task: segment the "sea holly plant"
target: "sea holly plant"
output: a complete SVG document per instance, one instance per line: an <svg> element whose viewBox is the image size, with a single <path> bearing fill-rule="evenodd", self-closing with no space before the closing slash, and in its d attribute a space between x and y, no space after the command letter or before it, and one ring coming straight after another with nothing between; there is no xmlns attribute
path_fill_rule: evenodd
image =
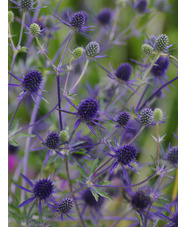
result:
<svg viewBox="0 0 186 227"><path fill-rule="evenodd" d="M106 6L102 1L88 1L79 5L76 1L54 1L10 0L8 15L9 63L8 71L9 103L9 133L8 137L9 167L9 225L32 226L89 226L144 226L178 226L178 177L177 96L178 62L177 55L176 12L170 14L171 4L167 1L128 0L108 1ZM165 16L156 17L160 12ZM170 23L173 17L175 23ZM164 21L160 24L162 17Z"/></svg>

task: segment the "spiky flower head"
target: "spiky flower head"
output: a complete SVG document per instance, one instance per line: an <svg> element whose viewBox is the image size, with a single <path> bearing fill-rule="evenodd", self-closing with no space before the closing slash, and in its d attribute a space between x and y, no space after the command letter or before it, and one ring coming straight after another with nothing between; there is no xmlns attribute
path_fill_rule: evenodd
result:
<svg viewBox="0 0 186 227"><path fill-rule="evenodd" d="M147 55L150 55L153 51L153 47L151 45L147 44L143 44L142 47L142 52Z"/></svg>
<svg viewBox="0 0 186 227"><path fill-rule="evenodd" d="M136 4L135 6L136 10L140 13L144 13L146 11L148 4L146 0L139 0Z"/></svg>
<svg viewBox="0 0 186 227"><path fill-rule="evenodd" d="M140 118L140 123L143 125L148 125L152 123L153 121L153 111L149 108L145 108L141 111Z"/></svg>
<svg viewBox="0 0 186 227"><path fill-rule="evenodd" d="M60 141L61 143L65 143L68 142L69 138L69 135L67 131L66 130L62 130L60 133Z"/></svg>
<svg viewBox="0 0 186 227"><path fill-rule="evenodd" d="M30 26L30 32L33 37L37 37L40 33L41 31L40 26L36 23L32 23Z"/></svg>
<svg viewBox="0 0 186 227"><path fill-rule="evenodd" d="M42 76L40 72L35 70L34 71L30 71L30 72L26 74L23 80L22 85L24 89L32 93L35 92L37 92L39 90L42 80Z"/></svg>
<svg viewBox="0 0 186 227"><path fill-rule="evenodd" d="M160 77L164 76L168 68L169 64L169 59L167 57L163 57L161 55L155 63L151 70L151 73L156 77Z"/></svg>
<svg viewBox="0 0 186 227"><path fill-rule="evenodd" d="M94 57L100 53L100 48L99 44L95 41L91 41L93 42L88 43L85 49L86 54L88 58L90 58Z"/></svg>
<svg viewBox="0 0 186 227"><path fill-rule="evenodd" d="M176 211L177 212L173 213L170 219L171 220L168 226L173 227L178 227L178 212Z"/></svg>
<svg viewBox="0 0 186 227"><path fill-rule="evenodd" d="M51 196L53 192L54 186L52 182L48 179L43 178L43 179L36 182L33 188L33 192L36 198L38 198L40 200L45 200Z"/></svg>
<svg viewBox="0 0 186 227"><path fill-rule="evenodd" d="M60 137L58 133L56 132L52 132L47 136L46 141L46 146L50 149L57 149L59 146L60 141Z"/></svg>
<svg viewBox="0 0 186 227"><path fill-rule="evenodd" d="M119 114L116 120L119 126L123 127L127 125L129 121L130 117L130 116L127 112L123 112Z"/></svg>
<svg viewBox="0 0 186 227"><path fill-rule="evenodd" d="M55 22L54 17L51 15L47 15L45 21L45 23L46 27L50 29L51 28L52 28Z"/></svg>
<svg viewBox="0 0 186 227"><path fill-rule="evenodd" d="M156 48L158 51L165 52L167 49L169 41L168 36L164 34L162 34L158 36L156 40Z"/></svg>
<svg viewBox="0 0 186 227"><path fill-rule="evenodd" d="M151 200L149 195L147 195L145 191L141 190L140 190L136 192L135 192L132 197L131 200L132 206L136 209L144 210L142 209L144 209L150 204Z"/></svg>
<svg viewBox="0 0 186 227"><path fill-rule="evenodd" d="M112 16L112 12L111 9L107 8L103 9L101 11L97 16L97 20L98 20L100 24L105 25L106 25L110 24Z"/></svg>
<svg viewBox="0 0 186 227"><path fill-rule="evenodd" d="M130 64L128 63L123 63L125 64L121 64L117 69L115 74L117 78L122 80L126 82L129 80L132 73L132 68Z"/></svg>
<svg viewBox="0 0 186 227"><path fill-rule="evenodd" d="M73 207L73 200L70 198L66 198L62 200L57 204L57 209L59 213L64 214L68 214L71 210Z"/></svg>
<svg viewBox="0 0 186 227"><path fill-rule="evenodd" d="M160 122L162 120L163 116L163 112L160 108L156 108L153 113L153 121L156 122Z"/></svg>
<svg viewBox="0 0 186 227"><path fill-rule="evenodd" d="M77 116L78 114L78 116L81 120L89 122L90 121L97 116L99 108L99 104L97 100L93 98L87 98L89 99L82 100L78 107Z"/></svg>
<svg viewBox="0 0 186 227"><path fill-rule="evenodd" d="M91 189L86 189L83 194L82 197L83 201L84 199L85 204L89 206L90 207L98 208L99 209L102 205L104 201L104 198L100 196L99 195L98 201L96 201L90 190Z"/></svg>
<svg viewBox="0 0 186 227"><path fill-rule="evenodd" d="M124 146L117 149L116 152L116 157L119 163L123 164L124 165L128 165L133 161L134 161L137 155L137 152L136 148L132 145L124 145Z"/></svg>
<svg viewBox="0 0 186 227"><path fill-rule="evenodd" d="M179 147L175 146L171 148L170 148L167 155L167 159L169 162L170 163L174 165L174 164L178 164L178 148Z"/></svg>
<svg viewBox="0 0 186 227"><path fill-rule="evenodd" d="M86 21L86 16L84 12L78 12L74 14L70 22L70 25L76 30L78 30L84 26Z"/></svg>
<svg viewBox="0 0 186 227"><path fill-rule="evenodd" d="M33 0L20 0L20 9L25 10L25 11L28 10L32 10L33 8Z"/></svg>
<svg viewBox="0 0 186 227"><path fill-rule="evenodd" d="M84 52L82 47L77 47L77 48L73 50L72 54L74 59L76 59L80 58L83 54Z"/></svg>
<svg viewBox="0 0 186 227"><path fill-rule="evenodd" d="M12 11L8 11L8 23L12 23L14 20L14 13Z"/></svg>

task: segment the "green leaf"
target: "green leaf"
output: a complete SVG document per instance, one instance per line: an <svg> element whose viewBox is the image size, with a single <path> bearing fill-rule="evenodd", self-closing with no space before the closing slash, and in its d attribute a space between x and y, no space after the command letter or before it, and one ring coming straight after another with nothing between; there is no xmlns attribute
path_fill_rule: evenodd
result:
<svg viewBox="0 0 186 227"><path fill-rule="evenodd" d="M156 227L159 221L159 219L157 219L155 223L153 223L152 227Z"/></svg>
<svg viewBox="0 0 186 227"><path fill-rule="evenodd" d="M143 227L143 225L141 217L139 213L137 211L136 213L137 217L140 223L140 226Z"/></svg>
<svg viewBox="0 0 186 227"><path fill-rule="evenodd" d="M85 185L86 185L83 178L77 178L76 181L77 181Z"/></svg>
<svg viewBox="0 0 186 227"><path fill-rule="evenodd" d="M94 189L97 193L103 197L107 198L111 200L113 199L105 192L98 188L94 188Z"/></svg>
<svg viewBox="0 0 186 227"><path fill-rule="evenodd" d="M95 159L92 165L92 168L91 168L89 176L91 177L94 173L98 165L99 161L98 157L97 159Z"/></svg>
<svg viewBox="0 0 186 227"><path fill-rule="evenodd" d="M24 46L22 47L18 50L18 54L20 52L27 53L27 50L28 48Z"/></svg>
<svg viewBox="0 0 186 227"><path fill-rule="evenodd" d="M94 189L91 189L91 192L97 202L98 202L99 195L97 193Z"/></svg>
<svg viewBox="0 0 186 227"><path fill-rule="evenodd" d="M80 172L82 176L87 177L88 177L88 176L84 169L83 169L79 166L77 166L79 170L79 172Z"/></svg>
<svg viewBox="0 0 186 227"><path fill-rule="evenodd" d="M16 135L12 138L18 138L31 137L35 137L35 135L33 134L24 133L20 133Z"/></svg>
<svg viewBox="0 0 186 227"><path fill-rule="evenodd" d="M9 211L9 216L10 216L16 220L20 225L21 223L21 219L13 212Z"/></svg>
<svg viewBox="0 0 186 227"><path fill-rule="evenodd" d="M20 146L20 143L16 140L13 138L12 137L9 141L10 144L14 146Z"/></svg>

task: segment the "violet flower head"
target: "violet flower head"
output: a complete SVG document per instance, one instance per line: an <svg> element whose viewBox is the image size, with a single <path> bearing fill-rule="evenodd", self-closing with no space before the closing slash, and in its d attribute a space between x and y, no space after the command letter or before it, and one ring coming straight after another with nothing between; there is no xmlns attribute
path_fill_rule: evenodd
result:
<svg viewBox="0 0 186 227"><path fill-rule="evenodd" d="M117 69L115 74L117 78L122 80L126 82L130 79L132 72L132 68L130 64L128 63L123 63L125 64L121 64Z"/></svg>
<svg viewBox="0 0 186 227"><path fill-rule="evenodd" d="M92 31L92 27L94 26L86 26L88 16L86 12L80 11L78 13L77 11L74 15L73 14L71 19L69 14L69 22L65 21L61 18L57 17L59 16L54 15L54 17L56 17L58 19L65 25L71 29L75 32L79 32L83 34L84 34L88 31Z"/></svg>
<svg viewBox="0 0 186 227"><path fill-rule="evenodd" d="M166 57L161 57L163 56L159 57L157 61L156 61L154 66L152 67L151 71L152 75L159 78L159 77L163 77L166 73L169 66L169 59Z"/></svg>
<svg viewBox="0 0 186 227"><path fill-rule="evenodd" d="M98 113L99 108L99 104L97 100L92 98L87 99L83 100L82 100L78 107L77 114L79 118L83 121L89 122L90 121L96 117Z"/></svg>
<svg viewBox="0 0 186 227"><path fill-rule="evenodd" d="M130 119L130 115L126 112L121 112L123 113L118 114L118 116L116 120L117 124L118 122L118 127L125 127L128 123Z"/></svg>
<svg viewBox="0 0 186 227"><path fill-rule="evenodd" d="M143 209L147 208L151 201L151 199L149 195L143 190L139 190L137 191L133 194L131 199L131 203L134 209L141 210L145 210Z"/></svg>
<svg viewBox="0 0 186 227"><path fill-rule="evenodd" d="M85 52L88 58L93 58L99 54L100 52L100 48L99 43L95 42L97 41L93 41L89 43L88 43L85 49Z"/></svg>
<svg viewBox="0 0 186 227"><path fill-rule="evenodd" d="M60 141L60 137L58 133L56 132L52 132L47 136L46 141L46 146L50 149L57 149L59 147Z"/></svg>
<svg viewBox="0 0 186 227"><path fill-rule="evenodd" d="M41 73L39 71L33 70L35 71L31 71L24 76L22 83L23 88L25 91L29 91L31 93L37 92L40 88L42 80L43 80L42 77Z"/></svg>
<svg viewBox="0 0 186 227"><path fill-rule="evenodd" d="M136 162L137 152L137 151L135 147L136 146L130 145L119 146L118 147L117 142L115 138L116 145L116 149L112 147L107 143L107 145L114 153L115 154L111 154L103 150L104 153L114 158L112 168L111 166L110 172L112 173L116 167L120 164L123 169L125 175L125 171L124 167L128 167L135 172L137 172L131 165L132 162Z"/></svg>
<svg viewBox="0 0 186 227"><path fill-rule="evenodd" d="M148 125L153 123L153 111L149 108L145 108L143 109L142 110L140 116L140 123L143 125Z"/></svg>
<svg viewBox="0 0 186 227"><path fill-rule="evenodd" d="M69 214L71 211L74 205L74 203L72 199L70 198L65 198L61 200L58 203L56 200L54 205L50 204L50 206L51 210L59 214L61 217L62 223L63 221L63 219L64 215L65 215L71 219L73 220L74 219L70 216L69 215Z"/></svg>
<svg viewBox="0 0 186 227"><path fill-rule="evenodd" d="M169 148L168 155L167 153L167 158L168 162L174 165L177 165L178 163L178 147L176 146Z"/></svg>
<svg viewBox="0 0 186 227"><path fill-rule="evenodd" d="M32 190L27 189L19 185L15 184L18 187L27 192L32 193L33 196L19 205L18 208L20 208L35 200L38 200L39 202L39 209L42 215L42 202L45 201L48 206L48 202L51 200L53 192L54 192L54 187L53 183L50 179L44 178L37 181L33 184L30 179L29 179L25 176L22 173L21 176L27 183L28 184L32 187Z"/></svg>
<svg viewBox="0 0 186 227"><path fill-rule="evenodd" d="M37 1L34 2L33 0L21 0L17 1L13 0L9 0L16 5L16 7L12 7L12 8L16 8L21 10L24 11L33 11L39 7L34 8L34 4L35 5Z"/></svg>
<svg viewBox="0 0 186 227"><path fill-rule="evenodd" d="M147 0L136 0L134 3L134 4L130 2L130 4L134 10L135 10L139 13L141 14L145 13L149 11L147 8L148 7L148 3Z"/></svg>
<svg viewBox="0 0 186 227"><path fill-rule="evenodd" d="M112 17L112 13L111 9L107 8L104 9L103 8L97 16L97 20L99 23L100 24L104 26L106 26L110 24Z"/></svg>

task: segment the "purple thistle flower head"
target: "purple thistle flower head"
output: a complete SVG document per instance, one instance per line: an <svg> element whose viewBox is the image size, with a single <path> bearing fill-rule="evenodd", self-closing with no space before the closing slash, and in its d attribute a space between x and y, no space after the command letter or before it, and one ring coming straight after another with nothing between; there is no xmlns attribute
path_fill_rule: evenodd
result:
<svg viewBox="0 0 186 227"><path fill-rule="evenodd" d="M97 116L99 108L99 104L97 100L93 98L87 98L89 99L82 100L78 107L77 112L78 117L83 121L89 122L90 121Z"/></svg>
<svg viewBox="0 0 186 227"><path fill-rule="evenodd" d="M74 14L70 22L70 25L76 30L78 30L82 28L85 24L86 20L86 16L84 12L78 12Z"/></svg>
<svg viewBox="0 0 186 227"><path fill-rule="evenodd" d="M50 149L55 149L59 147L60 141L60 137L58 133L56 132L52 132L47 136L46 141L46 146Z"/></svg>
<svg viewBox="0 0 186 227"><path fill-rule="evenodd" d="M136 209L143 210L149 205L151 201L150 197L146 192L142 190L139 190L133 194L131 199L131 203L134 208Z"/></svg>
<svg viewBox="0 0 186 227"><path fill-rule="evenodd" d="M107 8L104 9L103 8L97 16L97 19L100 24L104 26L107 25L109 25L111 21L112 16L112 12L111 9Z"/></svg>
<svg viewBox="0 0 186 227"><path fill-rule="evenodd" d="M123 63L125 64L121 64L117 69L115 74L117 78L122 80L126 82L129 80L132 73L132 68L130 64L128 63Z"/></svg>
<svg viewBox="0 0 186 227"><path fill-rule="evenodd" d="M73 207L73 200L70 198L66 198L58 202L57 206L57 210L60 214L65 215L63 214L68 214L71 210Z"/></svg>
<svg viewBox="0 0 186 227"><path fill-rule="evenodd" d="M168 36L164 34L162 34L158 36L156 40L156 49L159 51L166 52L167 48L168 50L168 45L169 41Z"/></svg>
<svg viewBox="0 0 186 227"><path fill-rule="evenodd" d="M91 41L93 42L89 42L86 47L85 50L86 54L88 58L92 58L96 56L100 53L100 48L99 43L95 42L97 41Z"/></svg>
<svg viewBox="0 0 186 227"><path fill-rule="evenodd" d="M20 9L25 10L32 10L33 8L33 0L20 0Z"/></svg>
<svg viewBox="0 0 186 227"><path fill-rule="evenodd" d="M123 147L119 147L116 151L115 157L117 158L118 163L120 163L124 165L128 165L133 161L136 159L137 153L136 148L132 145L124 145Z"/></svg>
<svg viewBox="0 0 186 227"><path fill-rule="evenodd" d="M163 56L159 57L157 61L156 61L154 66L152 67L151 72L155 77L160 77L164 76L168 68L169 64L169 59L165 57L161 57Z"/></svg>
<svg viewBox="0 0 186 227"><path fill-rule="evenodd" d="M44 179L37 181L33 188L33 192L36 198L39 198L39 200L45 200L51 196L53 192L53 188L54 186L52 182L53 181L48 180L50 179L46 179L42 178Z"/></svg>
<svg viewBox="0 0 186 227"><path fill-rule="evenodd" d="M139 0L137 3L136 1L135 8L139 13L143 13L146 12L147 6L148 6L148 2L145 0Z"/></svg>
<svg viewBox="0 0 186 227"><path fill-rule="evenodd" d="M26 90L32 93L37 92L40 88L40 87L42 80L42 76L40 72L35 70L34 71L30 71L30 72L26 74L22 82L22 87L23 85L24 90Z"/></svg>
<svg viewBox="0 0 186 227"><path fill-rule="evenodd" d="M140 123L143 125L148 125L152 123L153 121L153 111L149 108L145 108L141 111L140 118Z"/></svg>
<svg viewBox="0 0 186 227"><path fill-rule="evenodd" d="M125 127L128 123L130 119L130 115L126 112L123 112L119 114L116 120L118 124L119 127Z"/></svg>
<svg viewBox="0 0 186 227"><path fill-rule="evenodd" d="M172 214L171 218L171 222L169 223L169 227L178 227L178 213L176 210L176 212Z"/></svg>
<svg viewBox="0 0 186 227"><path fill-rule="evenodd" d="M178 164L178 147L176 146L171 148L170 148L167 155L167 159L169 163L174 164L172 165Z"/></svg>
<svg viewBox="0 0 186 227"><path fill-rule="evenodd" d="M98 201L96 201L90 190L91 189L86 189L83 194L82 197L83 201L84 199L85 204L89 206L89 207L101 209L99 208L102 206L104 202L104 197L99 196Z"/></svg>

